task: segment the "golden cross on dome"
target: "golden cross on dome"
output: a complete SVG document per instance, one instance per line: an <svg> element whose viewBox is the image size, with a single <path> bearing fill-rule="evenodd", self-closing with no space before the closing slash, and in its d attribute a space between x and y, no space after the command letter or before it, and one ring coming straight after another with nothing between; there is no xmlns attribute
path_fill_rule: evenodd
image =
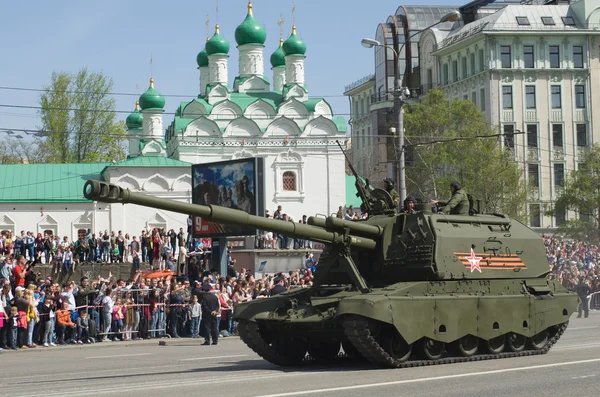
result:
<svg viewBox="0 0 600 397"><path fill-rule="evenodd" d="M279 21L278 19L278 24L280 28L280 38L283 38L283 27L285 20L283 19L283 15L281 12L280 17Z"/></svg>
<svg viewBox="0 0 600 397"><path fill-rule="evenodd" d="M295 25L295 13L296 9L295 2L296 1L292 0L292 25Z"/></svg>
<svg viewBox="0 0 600 397"><path fill-rule="evenodd" d="M150 75L152 78L153 73L152 66L152 52L150 55L150 62L149 66L150 70Z"/></svg>
<svg viewBox="0 0 600 397"><path fill-rule="evenodd" d="M216 21L218 24L219 20L218 22L219 10L219 0L216 0Z"/></svg>

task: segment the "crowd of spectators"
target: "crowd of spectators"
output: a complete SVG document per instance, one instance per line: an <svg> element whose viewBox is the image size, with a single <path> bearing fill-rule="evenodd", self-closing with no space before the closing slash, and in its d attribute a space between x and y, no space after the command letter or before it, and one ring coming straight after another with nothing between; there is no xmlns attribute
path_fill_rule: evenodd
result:
<svg viewBox="0 0 600 397"><path fill-rule="evenodd" d="M100 277L95 279L81 278L78 283L71 281L61 284L54 281L52 275L42 279L24 256L18 253L14 261L0 255L0 348L17 350L60 345L160 338L204 337L206 344L217 344L220 336L225 337L236 334L236 326L232 318L233 310L237 304L255 299L262 299L292 288L306 288L311 286L316 265L308 254L306 268L284 274L264 275L258 279L244 269L236 272L233 259L226 275L221 275L216 271L189 271L183 277L170 270L137 270L130 280Z"/></svg>

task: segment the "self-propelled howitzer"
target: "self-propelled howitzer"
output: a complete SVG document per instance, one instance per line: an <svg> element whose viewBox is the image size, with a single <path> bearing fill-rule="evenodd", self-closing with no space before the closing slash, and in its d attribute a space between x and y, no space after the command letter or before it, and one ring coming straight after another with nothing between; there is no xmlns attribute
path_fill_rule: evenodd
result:
<svg viewBox="0 0 600 397"><path fill-rule="evenodd" d="M220 223L254 227L294 237L326 243L311 287L294 289L282 294L237 305L233 314L241 339L264 359L279 365L295 365L305 362L332 360L347 356L367 360L380 366L400 367L519 356L545 353L558 341L578 303L577 295L568 291L559 282L546 279L549 270L542 238L528 227L504 215L454 215L434 214L428 205L418 205L416 213L404 214L394 209L386 192L367 188L361 194L372 212L366 220L351 221L330 217L323 218L311 217L306 225L248 215L241 211L215 206L194 205L152 197L98 181L87 181L84 190L85 198L110 203L129 203L199 216L206 220Z"/></svg>

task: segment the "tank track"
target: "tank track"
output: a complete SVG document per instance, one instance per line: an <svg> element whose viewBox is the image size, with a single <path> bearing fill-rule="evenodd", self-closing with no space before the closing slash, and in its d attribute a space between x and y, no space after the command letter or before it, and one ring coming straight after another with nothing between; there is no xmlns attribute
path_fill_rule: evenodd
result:
<svg viewBox="0 0 600 397"><path fill-rule="evenodd" d="M258 325L256 322L246 321L239 321L237 328L241 339L247 346L264 359L278 366L293 366L302 364L302 361L292 360L281 354L267 343L260 334Z"/></svg>
<svg viewBox="0 0 600 397"><path fill-rule="evenodd" d="M568 322L558 325L556 333L550 337L544 348L537 350L530 349L519 352L504 352L496 354L477 354L468 357L448 356L436 360L418 359L410 359L404 362L399 362L388 354L375 339L369 328L369 319L359 316L348 316L342 321L347 340L358 350L363 359L381 367L394 368L406 368L457 363L528 356L546 354L559 339L567 328ZM278 366L296 366L322 362L322 360L313 358L308 355L300 360L294 357L290 358L275 349L266 342L259 332L259 324L249 321L239 321L238 326L239 336L247 346L264 359ZM351 358L340 352L335 358L339 360L347 360Z"/></svg>
<svg viewBox="0 0 600 397"><path fill-rule="evenodd" d="M561 324L557 326L557 331L553 336L549 337L548 342L544 348L537 350L526 350L519 352L504 352L496 354L477 354L467 357L460 357L456 356L444 357L436 360L418 359L413 360L411 356L406 362L399 362L388 354L374 338L369 328L368 319L360 316L347 316L343 323L346 336L362 355L367 360L372 363L383 367L404 368L455 363L519 357L535 355L546 354L559 339L567 328L568 322Z"/></svg>

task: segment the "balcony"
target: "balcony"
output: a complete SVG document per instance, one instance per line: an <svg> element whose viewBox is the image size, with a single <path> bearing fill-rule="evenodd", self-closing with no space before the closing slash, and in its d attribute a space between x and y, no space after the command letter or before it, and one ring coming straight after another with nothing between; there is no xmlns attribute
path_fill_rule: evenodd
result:
<svg viewBox="0 0 600 397"><path fill-rule="evenodd" d="M501 112L501 121L504 122L514 122L514 114L513 109L503 109Z"/></svg>
<svg viewBox="0 0 600 397"><path fill-rule="evenodd" d="M587 114L586 109L575 109L574 114L574 121L579 123L583 123L587 121Z"/></svg>
<svg viewBox="0 0 600 397"><path fill-rule="evenodd" d="M552 109L550 113L550 121L553 122L563 122L562 109Z"/></svg>
<svg viewBox="0 0 600 397"><path fill-rule="evenodd" d="M537 112L534 108L533 110L525 110L524 115L524 121L527 122L536 122L538 121Z"/></svg>

